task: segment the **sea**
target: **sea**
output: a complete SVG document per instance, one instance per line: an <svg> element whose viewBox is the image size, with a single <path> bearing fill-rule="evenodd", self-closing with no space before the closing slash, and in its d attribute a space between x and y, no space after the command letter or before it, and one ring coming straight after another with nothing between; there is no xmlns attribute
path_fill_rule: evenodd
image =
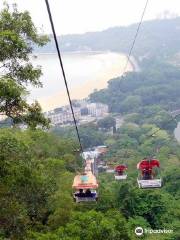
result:
<svg viewBox="0 0 180 240"><path fill-rule="evenodd" d="M122 75L127 59L125 55L119 53L111 52L75 52L71 53L63 53L62 57L68 85L72 99L82 99L88 97L88 95L94 91L107 87L108 82L110 79L115 78ZM57 107L68 104L68 100L60 66L57 54L41 54L37 55L35 54L30 58L34 66L40 66L42 70L42 75L40 79L44 87L40 88L29 88L30 95L28 100L31 101L38 100L40 103L44 111L51 110ZM126 70L130 71L134 69L130 62Z"/></svg>

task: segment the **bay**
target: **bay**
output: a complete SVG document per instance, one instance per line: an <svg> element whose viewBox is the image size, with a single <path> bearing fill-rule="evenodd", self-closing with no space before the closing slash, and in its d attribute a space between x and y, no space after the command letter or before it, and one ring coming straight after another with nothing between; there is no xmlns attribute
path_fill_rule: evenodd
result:
<svg viewBox="0 0 180 240"><path fill-rule="evenodd" d="M72 53L64 53L62 56L63 61L67 79L72 99L81 99L85 98L96 89L98 90L107 87L107 82L111 79L117 77L121 75L124 69L125 64L127 60L126 56L122 54L113 52L74 52ZM29 88L30 93L29 101L38 100L40 103L44 111L50 110L63 105L68 104L67 96L61 70L59 65L58 58L56 54L39 54L36 58L32 57L31 59L34 66L41 66L43 74L40 79L43 84L43 88ZM130 63L126 69L130 71L133 70L133 67Z"/></svg>

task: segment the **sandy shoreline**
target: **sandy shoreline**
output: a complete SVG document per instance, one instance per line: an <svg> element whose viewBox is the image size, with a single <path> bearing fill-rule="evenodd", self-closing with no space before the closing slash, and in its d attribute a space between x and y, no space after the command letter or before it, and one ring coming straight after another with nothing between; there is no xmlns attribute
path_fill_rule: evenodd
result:
<svg viewBox="0 0 180 240"><path fill-rule="evenodd" d="M109 80L116 77L121 76L124 69L125 64L127 60L126 56L121 54L118 54L118 55L112 62L108 60L104 59L99 60L104 62L102 63L109 65L102 71L97 73L95 77L90 79L89 79L82 84L77 86L72 87L69 85L70 92L72 100L73 99L81 99L85 98L96 89L99 90L107 87L108 83ZM43 109L43 111L51 110L57 107L62 106L68 104L68 100L66 92L64 90L60 90L62 91L59 91L55 94L49 97L42 97L37 99L40 103ZM134 69L134 65L130 63L127 68L127 71L133 71ZM103 58L103 55L99 57Z"/></svg>

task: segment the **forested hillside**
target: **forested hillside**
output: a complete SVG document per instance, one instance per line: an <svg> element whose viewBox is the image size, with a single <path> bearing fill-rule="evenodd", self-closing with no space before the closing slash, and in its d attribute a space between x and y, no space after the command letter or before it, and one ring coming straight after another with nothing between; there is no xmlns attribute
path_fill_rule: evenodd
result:
<svg viewBox="0 0 180 240"><path fill-rule="evenodd" d="M167 19L155 20L143 22L138 36L138 40L133 51L133 55L140 60L142 60L142 58L157 57L157 50L159 56L164 57L168 57L178 53L180 50L179 44L180 38L180 17L172 19ZM83 50L104 51L108 50L118 52L128 53L137 28L137 24L133 24L126 27L116 27L105 30L101 32L90 32L85 34L69 35L65 35L59 38L59 42L62 50L65 51L79 51ZM55 52L55 47L51 36L51 41L47 45L42 48L35 50L46 53L50 53Z"/></svg>
<svg viewBox="0 0 180 240"><path fill-rule="evenodd" d="M1 239L5 239L5 237L10 237L10 239L26 239L27 233L33 229L39 231L47 229L47 222L49 222L49 227L54 228L60 224L60 222L64 224L68 221L71 210L73 206L71 196L71 182L73 178L73 173L75 168L78 169L80 161L74 154L74 150L77 148L76 144L71 141L64 140L38 130L34 132L28 131L23 132L14 129L12 130L5 129L0 131L0 174L1 178L0 191L0 203L1 207L0 212L0 233Z"/></svg>
<svg viewBox="0 0 180 240"><path fill-rule="evenodd" d="M84 148L105 144L109 147L108 153L99 159L111 166L124 163L128 166L128 180L118 182L114 181L114 175L99 171L98 179L99 185L99 199L97 203L81 204L74 203L72 195L72 182L75 175L83 170L83 160L79 153L79 147L73 126L61 129L49 129L49 122L42 113L40 105L36 102L29 104L26 98L28 93L27 86L43 86L39 79L42 69L34 67L30 61L29 56L32 52L34 45L43 46L49 39L45 36L39 36L28 12L19 12L16 6L11 9L6 4L0 14L0 63L4 70L0 72L0 114L9 118L12 123L12 128L0 124L0 240L90 240L137 240L134 230L138 226L148 229L167 229L173 232L165 234L145 234L140 238L150 240L178 240L180 235L179 220L180 214L180 192L179 188L180 180L179 175L180 153L179 144L174 137L173 131L177 124L176 120L170 116L169 110L176 109L179 105L179 69L161 61L156 62L152 60L148 63L143 59L142 72L136 73L129 73L124 77L116 79L110 81L108 88L92 94L90 99L107 103L113 116L120 113L126 121L113 134L108 131L110 125L104 120L79 127L80 137ZM139 189L137 182L138 171L136 165L143 157L155 155L160 160L163 185L161 189ZM27 130L20 129L18 124L26 124ZM117 41L116 36L112 36L108 41ZM114 126L114 118L109 118ZM178 20L164 20L168 22L176 21ZM124 37L124 42L129 40ZM101 50L100 45L96 50Z"/></svg>
<svg viewBox="0 0 180 240"><path fill-rule="evenodd" d="M103 143L108 144L110 149L108 153L102 160L112 164L124 163L128 164L128 180L124 182L115 182L113 174L103 173L99 173L98 179L100 184L99 195L99 200L97 204L78 204L73 203L71 186L73 178L77 171L81 169L82 161L78 156L77 149L77 144L69 137L63 140L63 134L56 136L49 133L45 133L40 130L22 132L14 129L9 130L5 129L0 130L0 155L1 163L0 167L1 181L0 202L1 206L0 213L0 227L1 239L8 237L11 239L44 239L57 239L82 240L87 239L91 240L105 238L109 240L116 239L136 239L134 232L135 227L140 225L145 228L154 229L173 229L174 233L163 236L158 235L158 239L178 239L179 199L179 161L180 157L179 146L172 136L162 130L158 132L154 138L146 138L158 128L155 125L145 124L141 126L130 124L125 124L113 136L100 132L97 127L89 126L84 127L83 132L87 134L94 129L94 137L100 138ZM161 160L162 174L164 186L158 190L139 190L137 185L136 178L138 173L136 167L137 162L145 156L155 152L158 147L157 157ZM153 236L145 235L144 239L157 239L157 236ZM85 145L86 137L83 142Z"/></svg>
<svg viewBox="0 0 180 240"><path fill-rule="evenodd" d="M162 110L170 113L172 111L180 108L180 97L179 93L180 87L180 69L171 65L166 62L153 62L148 61L148 65L144 60L144 65L141 72L130 72L123 76L109 81L107 89L103 89L95 92L90 95L91 102L101 102L107 104L109 107L110 112L125 114L130 114L134 113L141 114L142 119L149 116L151 118L153 113L156 117L161 114ZM167 119L168 122L168 116Z"/></svg>

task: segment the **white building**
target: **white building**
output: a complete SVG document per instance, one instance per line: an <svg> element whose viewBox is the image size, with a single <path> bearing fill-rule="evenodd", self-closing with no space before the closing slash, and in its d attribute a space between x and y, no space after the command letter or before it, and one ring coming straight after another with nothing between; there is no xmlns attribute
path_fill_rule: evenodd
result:
<svg viewBox="0 0 180 240"><path fill-rule="evenodd" d="M88 114L94 117L101 117L105 116L108 112L108 106L104 104L100 103L89 103L91 104L87 104Z"/></svg>
<svg viewBox="0 0 180 240"><path fill-rule="evenodd" d="M46 112L46 117L50 119L52 124L54 125L58 125L65 124L73 122L73 117L70 109L66 110L64 110L57 112L59 111L51 111L47 113ZM77 121L79 120L81 114L80 113L80 109L78 109L74 108L74 114Z"/></svg>
<svg viewBox="0 0 180 240"><path fill-rule="evenodd" d="M103 117L107 115L108 113L108 106L104 104L98 103L87 103L85 99L83 100L74 100L74 105L78 105L73 107L74 112L76 120L79 121L80 119L82 123L83 120L86 120L86 122L90 122L95 119L93 118ZM64 107L57 108L51 111L45 113L45 116L50 119L52 124L55 125L61 125L71 123L73 122L73 118L70 107L68 106L62 106ZM81 116L81 110L84 108L88 109L87 110L87 114Z"/></svg>

